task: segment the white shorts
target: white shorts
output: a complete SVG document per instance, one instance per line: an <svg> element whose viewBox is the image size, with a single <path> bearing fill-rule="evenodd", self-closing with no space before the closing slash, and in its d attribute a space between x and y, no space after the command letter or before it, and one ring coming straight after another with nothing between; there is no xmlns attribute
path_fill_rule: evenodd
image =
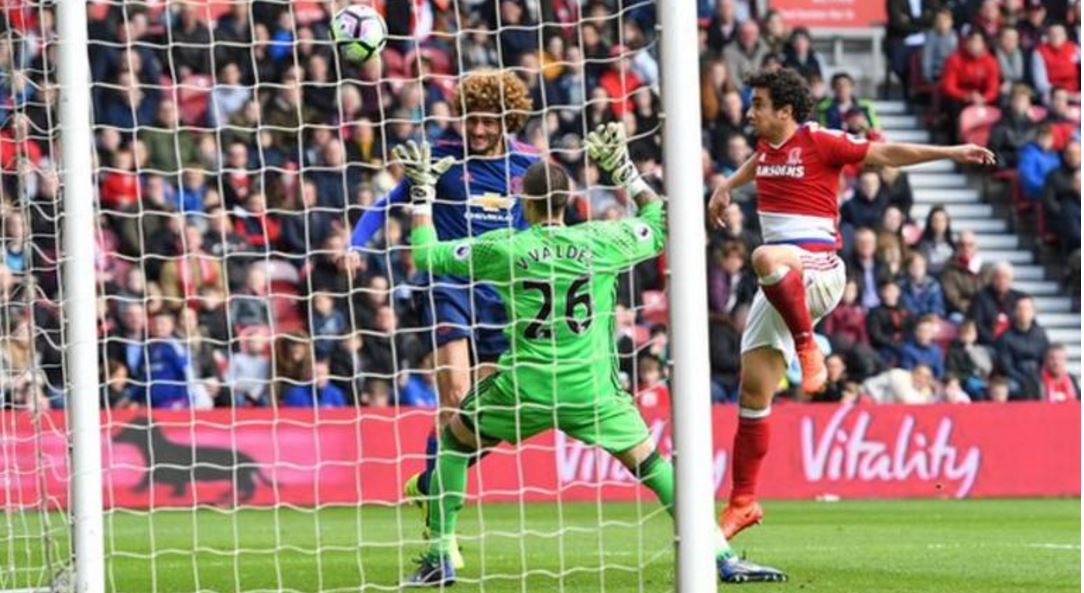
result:
<svg viewBox="0 0 1084 593"><path fill-rule="evenodd" d="M841 300L846 283L846 271L844 263L834 252L810 252L795 246L789 246L796 251L803 265L803 279L806 290L806 300L814 324L833 310ZM788 368L796 356L793 339L784 321L772 304L767 301L762 289L757 291L750 309L746 326L742 336L741 353L763 347L770 347L782 353Z"/></svg>

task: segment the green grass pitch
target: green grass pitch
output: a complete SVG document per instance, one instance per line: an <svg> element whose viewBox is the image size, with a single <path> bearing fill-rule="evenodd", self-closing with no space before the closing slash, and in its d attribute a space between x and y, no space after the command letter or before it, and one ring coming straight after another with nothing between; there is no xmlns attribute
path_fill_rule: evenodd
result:
<svg viewBox="0 0 1084 593"><path fill-rule="evenodd" d="M789 584L742 586L757 592L938 593L1077 592L1081 588L1080 501L1076 499L1045 500L768 502L766 523L739 536L734 546L754 560L784 568L792 575ZM211 509L141 513L117 510L106 517L107 590L127 593L215 591L392 591L421 549L418 513L411 507L353 508L250 510L235 513ZM459 529L468 564L454 590L466 592L642 592L674 590L670 519L648 500L640 504L503 504L465 507ZM41 540L30 516L15 521L9 513L0 542L0 590L30 585L41 573L27 567L41 564Z"/></svg>

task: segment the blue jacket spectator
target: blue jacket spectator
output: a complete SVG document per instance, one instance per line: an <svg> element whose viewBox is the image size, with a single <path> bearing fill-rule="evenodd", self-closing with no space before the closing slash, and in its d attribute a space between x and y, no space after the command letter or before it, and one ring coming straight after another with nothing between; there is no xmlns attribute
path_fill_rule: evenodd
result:
<svg viewBox="0 0 1084 593"><path fill-rule="evenodd" d="M940 379L944 376L944 354L942 349L933 341L939 321L930 315L919 320L914 329L914 336L905 342L900 349L900 366L905 369L912 369L919 365L925 365L929 367L935 378Z"/></svg>
<svg viewBox="0 0 1084 593"><path fill-rule="evenodd" d="M330 357L336 348L339 338L345 334L348 329L346 316L340 311L335 308L334 300L326 293L316 293L313 298L312 328L311 333L314 339L314 349L316 357L322 359Z"/></svg>
<svg viewBox="0 0 1084 593"><path fill-rule="evenodd" d="M168 311L155 315L151 328L151 340L147 342L145 354L140 361L140 370L138 374L146 384L146 396L144 400L151 408L188 408L191 402L189 382L192 377L192 371L189 354L180 340L173 336L175 325L174 317Z"/></svg>
<svg viewBox="0 0 1084 593"><path fill-rule="evenodd" d="M280 404L290 407L344 407L348 405L347 397L344 391L332 383L329 379L329 364L325 361L318 361L314 366L315 380L311 383L293 386L287 389Z"/></svg>
<svg viewBox="0 0 1084 593"><path fill-rule="evenodd" d="M926 258L920 253L916 252L909 258L907 274L901 283L901 293L900 300L901 306L907 309L915 316L934 315L940 318L946 318L946 310L941 286L938 280L927 274L927 265Z"/></svg>
<svg viewBox="0 0 1084 593"><path fill-rule="evenodd" d="M883 190L879 173L875 170L870 169L862 172L856 189L852 198L843 204L840 209L840 216L842 221L850 224L856 228L876 228L889 204L889 199Z"/></svg>
<svg viewBox="0 0 1084 593"><path fill-rule="evenodd" d="M437 407L437 401L436 392L433 385L428 382L418 373L410 373L407 377L405 381L398 385L398 404L402 406L432 407Z"/></svg>
<svg viewBox="0 0 1084 593"><path fill-rule="evenodd" d="M1032 200L1038 200L1042 197L1047 175L1059 167L1061 163L1060 156L1054 148L1054 137L1050 126L1045 124L1039 128L1035 141L1024 146L1018 157L1018 167L1020 184L1025 197Z"/></svg>

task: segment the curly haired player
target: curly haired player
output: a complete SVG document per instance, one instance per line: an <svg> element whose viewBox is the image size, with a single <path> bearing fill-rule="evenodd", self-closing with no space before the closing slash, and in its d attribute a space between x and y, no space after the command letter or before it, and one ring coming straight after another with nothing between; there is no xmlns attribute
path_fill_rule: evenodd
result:
<svg viewBox="0 0 1084 593"><path fill-rule="evenodd" d="M868 142L806 122L814 102L804 78L791 69L755 73L747 82L754 91L748 117L759 138L755 153L715 191L709 204L710 217L718 227L723 225L722 214L730 200L730 191L754 180L757 184L758 210L764 243L752 252L752 264L761 286L752 304L742 342L738 429L732 456L733 491L720 521L727 539L762 519L763 511L755 499L759 465L769 449L770 404L790 362L797 356L802 372L802 391L813 394L823 389L827 376L823 356L813 341L813 323L833 310L842 296L846 280L844 264L835 252L842 243L836 226L839 213L837 199L841 167L851 164L900 167L947 158L961 164L991 165L996 157L989 150L975 145L937 146L884 142Z"/></svg>
<svg viewBox="0 0 1084 593"><path fill-rule="evenodd" d="M406 169L406 179L364 214L353 231L349 259L356 261L364 247L384 224L389 205L409 203L413 194L430 184L436 192L432 218L439 240L463 239L499 229L521 229L527 227L521 207L513 196L527 168L540 159L533 147L515 140L512 136L522 128L532 108L531 96L522 81L511 71L481 70L468 73L456 86L452 106L460 121L432 143L432 154L440 164L419 177L417 171ZM508 322L499 296L492 286L475 282L469 270L456 274L431 275L431 290L418 292L418 305L424 326L432 329L441 412L438 416L438 428L427 437L427 469L406 481L404 494L416 502L426 516L426 496L437 451L439 428L443 426L472 386L472 363L477 364L477 380L481 380L493 372L492 364L509 346L502 329ZM463 564L457 548L452 549L453 560L459 568Z"/></svg>

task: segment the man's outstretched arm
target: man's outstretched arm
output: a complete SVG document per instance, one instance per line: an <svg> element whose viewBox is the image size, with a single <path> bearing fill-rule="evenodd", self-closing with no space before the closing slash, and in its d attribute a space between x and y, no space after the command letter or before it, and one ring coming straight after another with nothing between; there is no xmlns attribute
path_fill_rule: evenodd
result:
<svg viewBox="0 0 1084 593"><path fill-rule="evenodd" d="M993 152L983 147L973 144L945 146L889 142L875 142L870 144L867 154L863 163L867 165L880 166L903 167L932 161L948 159L961 164L982 165L992 165L996 163L996 157Z"/></svg>

